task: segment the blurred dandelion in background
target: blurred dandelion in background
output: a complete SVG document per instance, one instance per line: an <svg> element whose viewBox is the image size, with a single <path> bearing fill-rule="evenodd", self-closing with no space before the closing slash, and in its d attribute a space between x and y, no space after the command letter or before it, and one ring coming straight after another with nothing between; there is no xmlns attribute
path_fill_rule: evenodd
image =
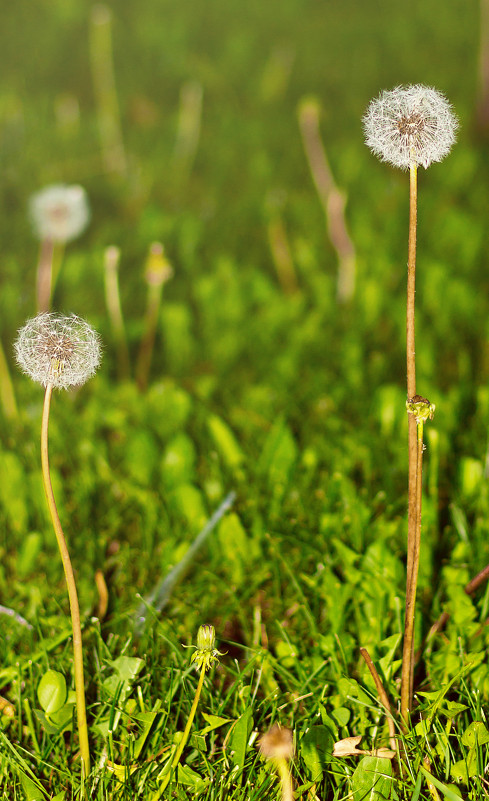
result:
<svg viewBox="0 0 489 801"><path fill-rule="evenodd" d="M31 197L29 205L30 215L38 238L42 240L48 239L54 242L65 243L78 237L87 227L90 217L90 212L86 192L79 184L70 186L61 184L48 186Z"/></svg>
<svg viewBox="0 0 489 801"><path fill-rule="evenodd" d="M29 203L29 212L36 234L41 242L37 274L37 312L48 312L51 306L52 296L60 268L64 244L78 237L87 227L90 217L90 210L85 190L79 184L71 186L60 184L46 187L32 196Z"/></svg>

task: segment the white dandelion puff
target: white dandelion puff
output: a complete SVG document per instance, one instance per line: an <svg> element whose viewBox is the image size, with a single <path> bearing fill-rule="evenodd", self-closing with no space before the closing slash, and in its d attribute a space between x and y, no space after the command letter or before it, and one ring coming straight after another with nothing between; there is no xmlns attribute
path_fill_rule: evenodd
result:
<svg viewBox="0 0 489 801"><path fill-rule="evenodd" d="M48 186L31 197L29 205L29 211L37 236L42 240L65 243L74 239L82 233L89 222L90 212L86 193L82 186L76 185L69 186L61 184Z"/></svg>
<svg viewBox="0 0 489 801"><path fill-rule="evenodd" d="M53 313L42 313L29 320L19 332L15 345L15 355L20 368L34 380L45 387L50 384L58 389L82 384L94 374L100 363L101 353L99 336L85 321L76 315L64 316Z"/></svg>
<svg viewBox="0 0 489 801"><path fill-rule="evenodd" d="M405 87L400 86L390 91L383 91L378 98L371 102L363 119L363 123L367 145L376 156L398 168L407 169L414 165L426 168L433 162L439 162L449 153L455 141L458 121L448 100L437 90L421 85L413 85Z"/></svg>

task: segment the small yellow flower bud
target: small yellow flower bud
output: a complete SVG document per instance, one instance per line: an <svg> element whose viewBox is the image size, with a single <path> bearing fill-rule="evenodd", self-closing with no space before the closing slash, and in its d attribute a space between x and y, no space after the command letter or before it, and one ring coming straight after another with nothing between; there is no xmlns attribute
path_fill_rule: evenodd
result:
<svg viewBox="0 0 489 801"><path fill-rule="evenodd" d="M209 624L205 624L199 627L197 635L197 645L191 661L195 663L198 668L208 670L214 661L218 661L218 657L222 655L215 647L215 630L213 626Z"/></svg>

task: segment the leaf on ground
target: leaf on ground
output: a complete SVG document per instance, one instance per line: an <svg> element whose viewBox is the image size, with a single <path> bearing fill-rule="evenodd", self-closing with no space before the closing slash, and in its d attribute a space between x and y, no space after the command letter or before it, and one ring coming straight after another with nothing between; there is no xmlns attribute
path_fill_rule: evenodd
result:
<svg viewBox="0 0 489 801"><path fill-rule="evenodd" d="M237 720L233 728L230 740L229 746L232 756L233 763L241 769L245 768L244 767L246 752L249 739L253 725L252 710L249 706L242 715Z"/></svg>
<svg viewBox="0 0 489 801"><path fill-rule="evenodd" d="M201 730L201 734L206 734L222 726L232 722L232 720L228 718L224 718L206 713L202 713L202 715L207 722L208 725Z"/></svg>
<svg viewBox="0 0 489 801"><path fill-rule="evenodd" d="M207 419L208 428L216 447L220 454L224 462L229 468L234 469L240 466L245 459L244 453L238 443L234 434L229 427L221 418L216 415L212 415Z"/></svg>
<svg viewBox="0 0 489 801"><path fill-rule="evenodd" d="M361 736L352 736L336 742L334 745L333 756L365 755L385 759L392 759L396 756L396 752L388 748L382 747L370 750L358 749L357 746L363 737Z"/></svg>
<svg viewBox="0 0 489 801"><path fill-rule="evenodd" d="M258 471L263 474L267 475L271 485L278 485L287 486L290 473L298 457L298 448L290 429L283 420L279 420L273 426L267 437L260 457L258 463Z"/></svg>
<svg viewBox="0 0 489 801"><path fill-rule="evenodd" d="M300 754L306 766L308 778L314 782L321 782L324 769L331 760L333 753L334 737L326 726L317 725L309 728L300 740Z"/></svg>
<svg viewBox="0 0 489 801"><path fill-rule="evenodd" d="M367 757L363 758L357 767L352 777L351 783L352 791L352 801L387 801L390 799L393 782L392 775L392 766L390 760L376 757Z"/></svg>

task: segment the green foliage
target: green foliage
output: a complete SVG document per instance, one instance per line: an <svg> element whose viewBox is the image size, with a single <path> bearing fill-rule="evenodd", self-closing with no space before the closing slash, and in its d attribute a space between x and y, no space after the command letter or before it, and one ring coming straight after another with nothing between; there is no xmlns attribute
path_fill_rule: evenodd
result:
<svg viewBox="0 0 489 801"><path fill-rule="evenodd" d="M391 760L374 757L363 757L354 772L351 781L353 801L390 801L393 784Z"/></svg>

